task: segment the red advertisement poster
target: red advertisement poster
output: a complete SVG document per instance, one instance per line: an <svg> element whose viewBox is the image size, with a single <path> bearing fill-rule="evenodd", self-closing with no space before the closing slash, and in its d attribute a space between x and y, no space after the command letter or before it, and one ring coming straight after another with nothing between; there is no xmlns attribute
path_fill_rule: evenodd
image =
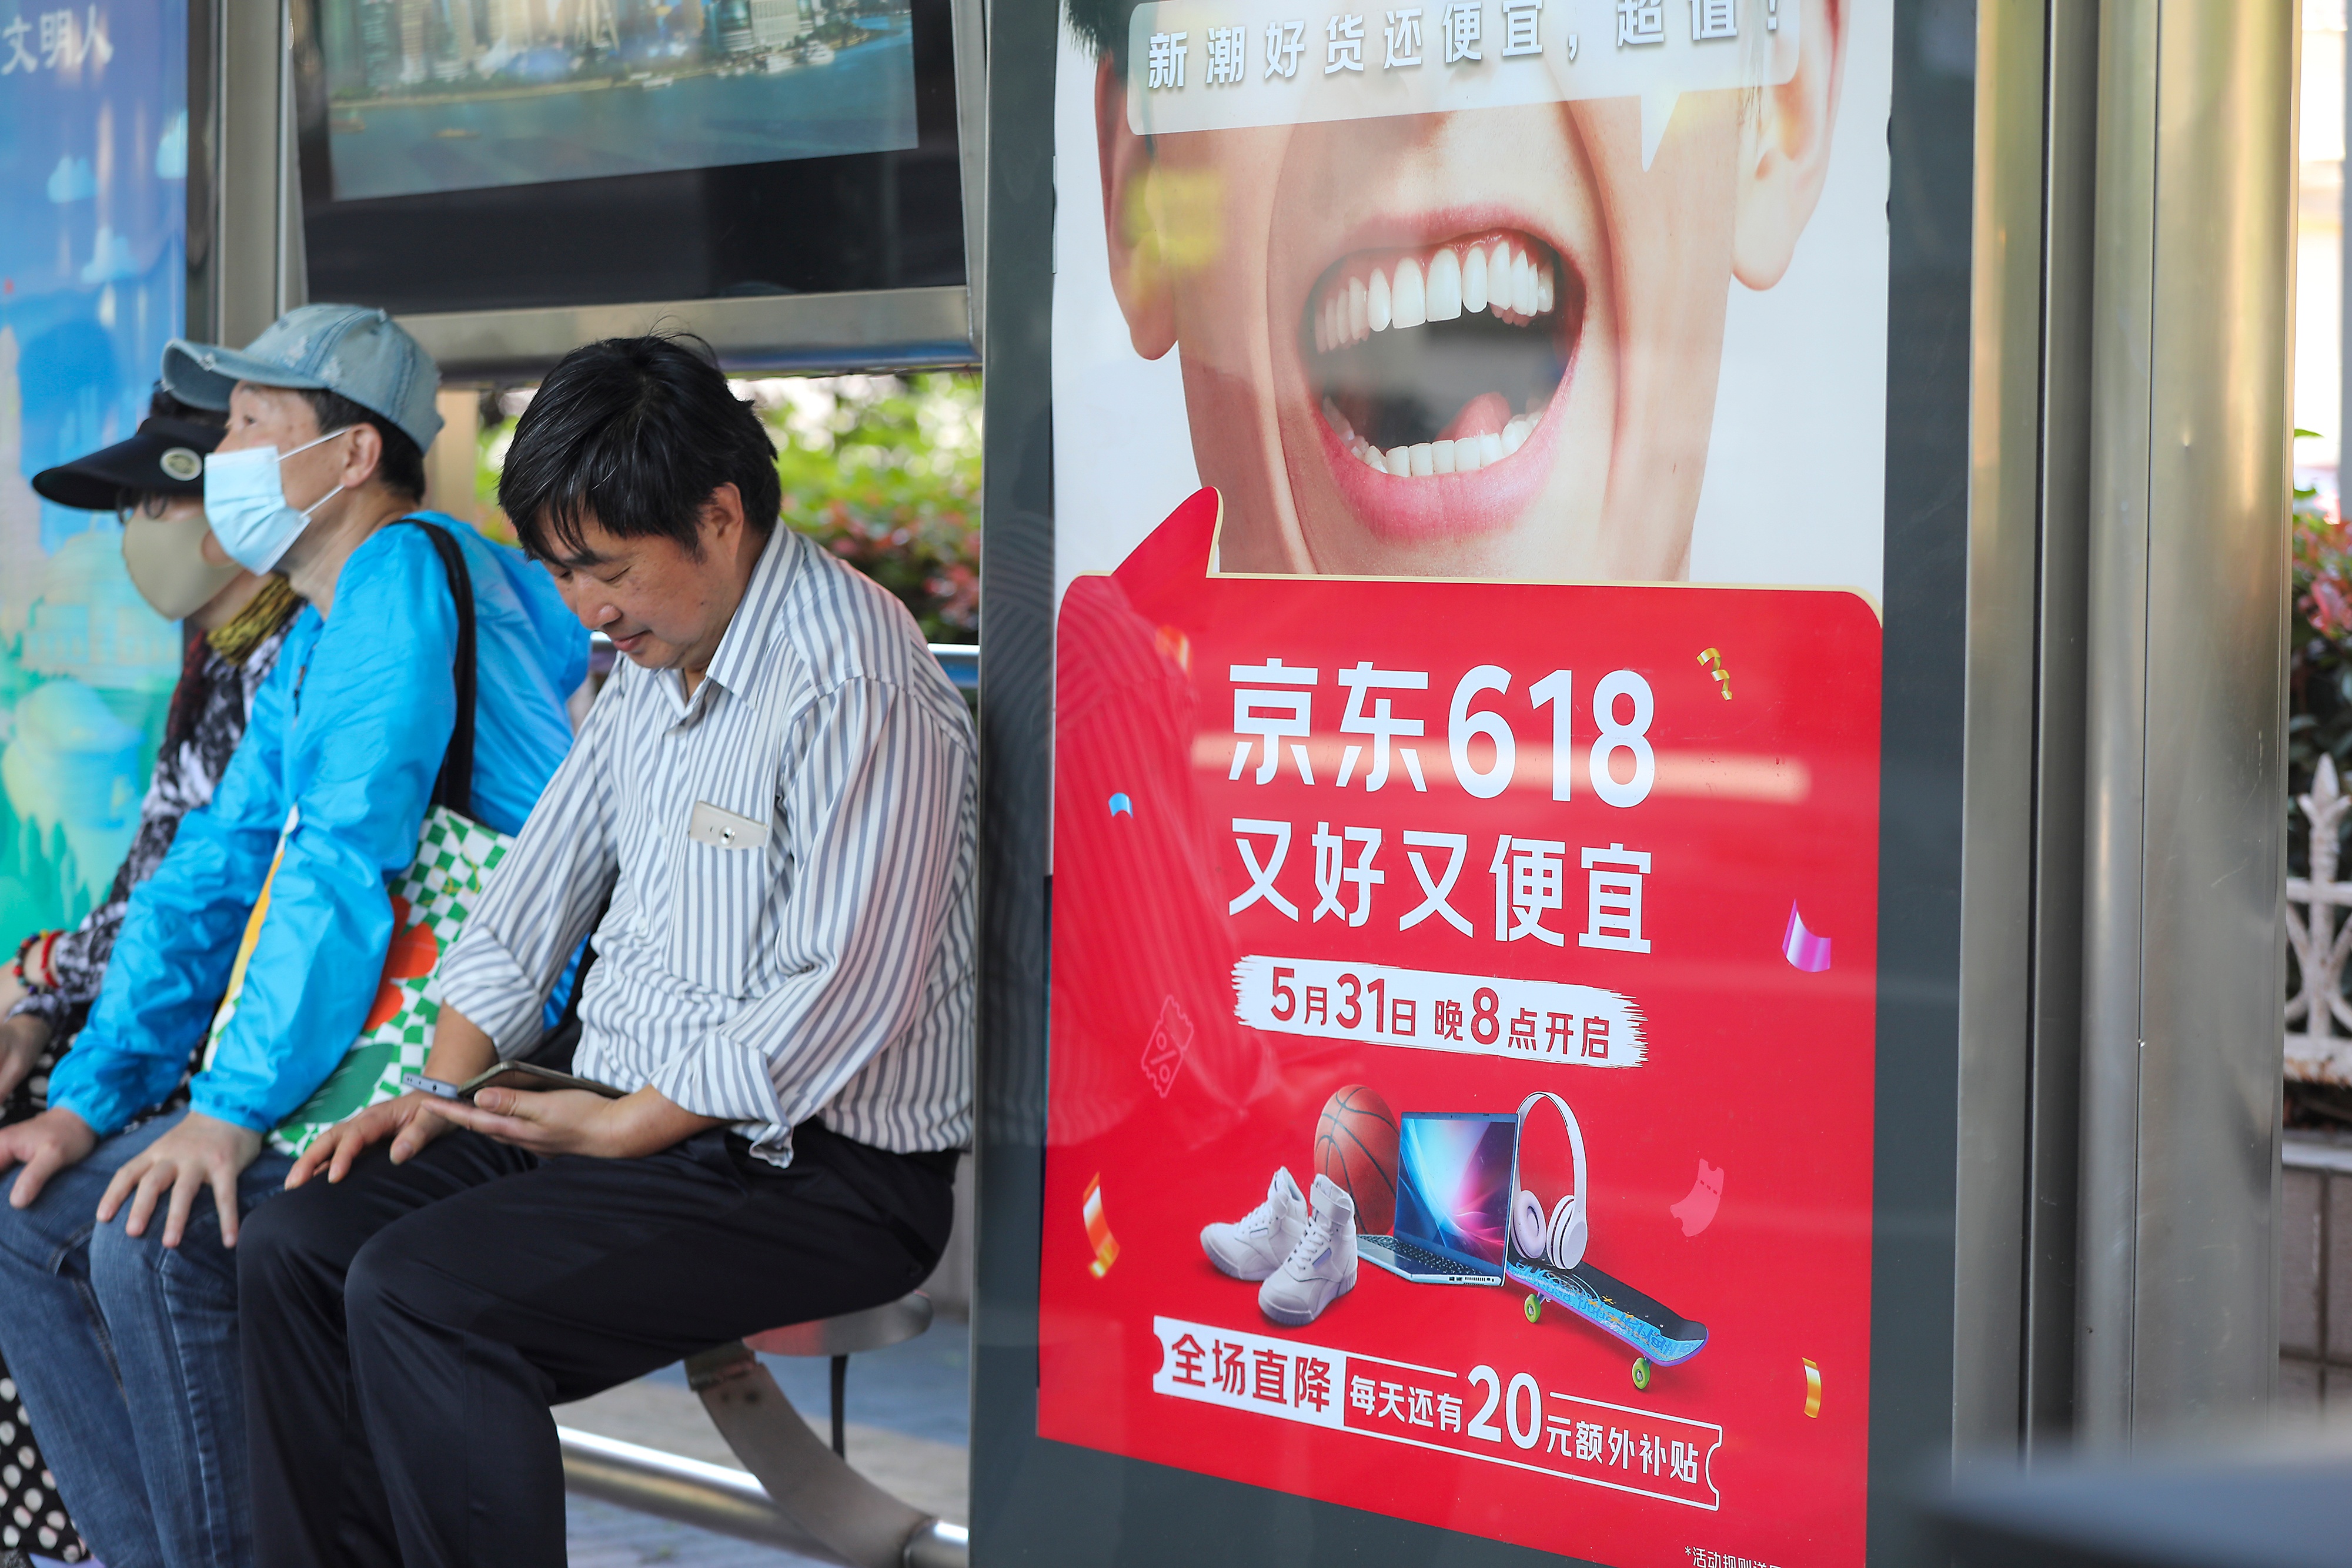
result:
<svg viewBox="0 0 2352 1568"><path fill-rule="evenodd" d="M1881 629L1872 600L1853 590L1220 574L1218 492L1199 491L1108 573L1074 580L1058 622L1049 1116L1041 1291L1039 1427L1044 1437L1600 1563L1686 1567L1860 1563L1865 1511Z"/></svg>

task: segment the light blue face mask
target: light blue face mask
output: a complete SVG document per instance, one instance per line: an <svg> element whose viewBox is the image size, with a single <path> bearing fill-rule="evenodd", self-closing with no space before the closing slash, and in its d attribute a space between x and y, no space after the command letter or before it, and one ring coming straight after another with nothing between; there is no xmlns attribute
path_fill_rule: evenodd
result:
<svg viewBox="0 0 2352 1568"><path fill-rule="evenodd" d="M205 460L204 486L205 516L225 553L255 574L271 571L306 527L311 516L343 488L341 483L308 508L297 511L286 498L280 469L283 461L326 442L352 427L341 427L281 455L273 445L212 454Z"/></svg>

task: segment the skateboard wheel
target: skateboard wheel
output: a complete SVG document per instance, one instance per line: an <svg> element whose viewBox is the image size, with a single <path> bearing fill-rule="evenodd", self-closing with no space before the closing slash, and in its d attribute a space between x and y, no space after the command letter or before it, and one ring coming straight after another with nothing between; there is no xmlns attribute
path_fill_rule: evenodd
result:
<svg viewBox="0 0 2352 1568"><path fill-rule="evenodd" d="M1532 1324L1539 1321L1542 1303L1541 1299L1538 1294L1528 1293L1523 1304L1523 1312L1527 1321Z"/></svg>
<svg viewBox="0 0 2352 1568"><path fill-rule="evenodd" d="M1631 1370L1632 1380L1637 1390L1646 1390L1652 1380L1654 1369L1646 1357L1637 1357L1633 1364Z"/></svg>

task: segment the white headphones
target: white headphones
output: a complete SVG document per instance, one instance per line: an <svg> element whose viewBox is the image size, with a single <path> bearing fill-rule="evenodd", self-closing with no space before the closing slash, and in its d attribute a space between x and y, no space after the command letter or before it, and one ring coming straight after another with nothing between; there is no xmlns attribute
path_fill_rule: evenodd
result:
<svg viewBox="0 0 2352 1568"><path fill-rule="evenodd" d="M1519 1135L1515 1137L1511 1181L1514 1195L1510 1238L1519 1253L1531 1261L1545 1261L1562 1270L1573 1269L1580 1262L1590 1238L1584 1195L1587 1175L1585 1152L1577 1118L1564 1101L1554 1092L1541 1092L1529 1095L1518 1108ZM1574 1190L1553 1207L1547 1220L1542 1199L1519 1183L1519 1151L1528 1111L1540 1101L1549 1101L1562 1115L1570 1140L1574 1175Z"/></svg>

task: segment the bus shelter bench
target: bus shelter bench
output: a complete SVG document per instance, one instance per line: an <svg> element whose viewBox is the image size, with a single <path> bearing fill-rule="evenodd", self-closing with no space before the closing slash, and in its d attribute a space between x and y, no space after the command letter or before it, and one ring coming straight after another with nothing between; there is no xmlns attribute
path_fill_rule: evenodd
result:
<svg viewBox="0 0 2352 1568"><path fill-rule="evenodd" d="M567 1490L635 1511L761 1542L848 1568L968 1568L968 1532L916 1509L848 1467L844 1453L843 1398L848 1356L913 1338L928 1329L934 1314L929 1298L919 1292L866 1311L784 1326L696 1354L686 1362L688 1382L745 1470L710 1464L559 1427ZM759 1353L825 1357L831 1362L832 1445L817 1437L759 1359Z"/></svg>

